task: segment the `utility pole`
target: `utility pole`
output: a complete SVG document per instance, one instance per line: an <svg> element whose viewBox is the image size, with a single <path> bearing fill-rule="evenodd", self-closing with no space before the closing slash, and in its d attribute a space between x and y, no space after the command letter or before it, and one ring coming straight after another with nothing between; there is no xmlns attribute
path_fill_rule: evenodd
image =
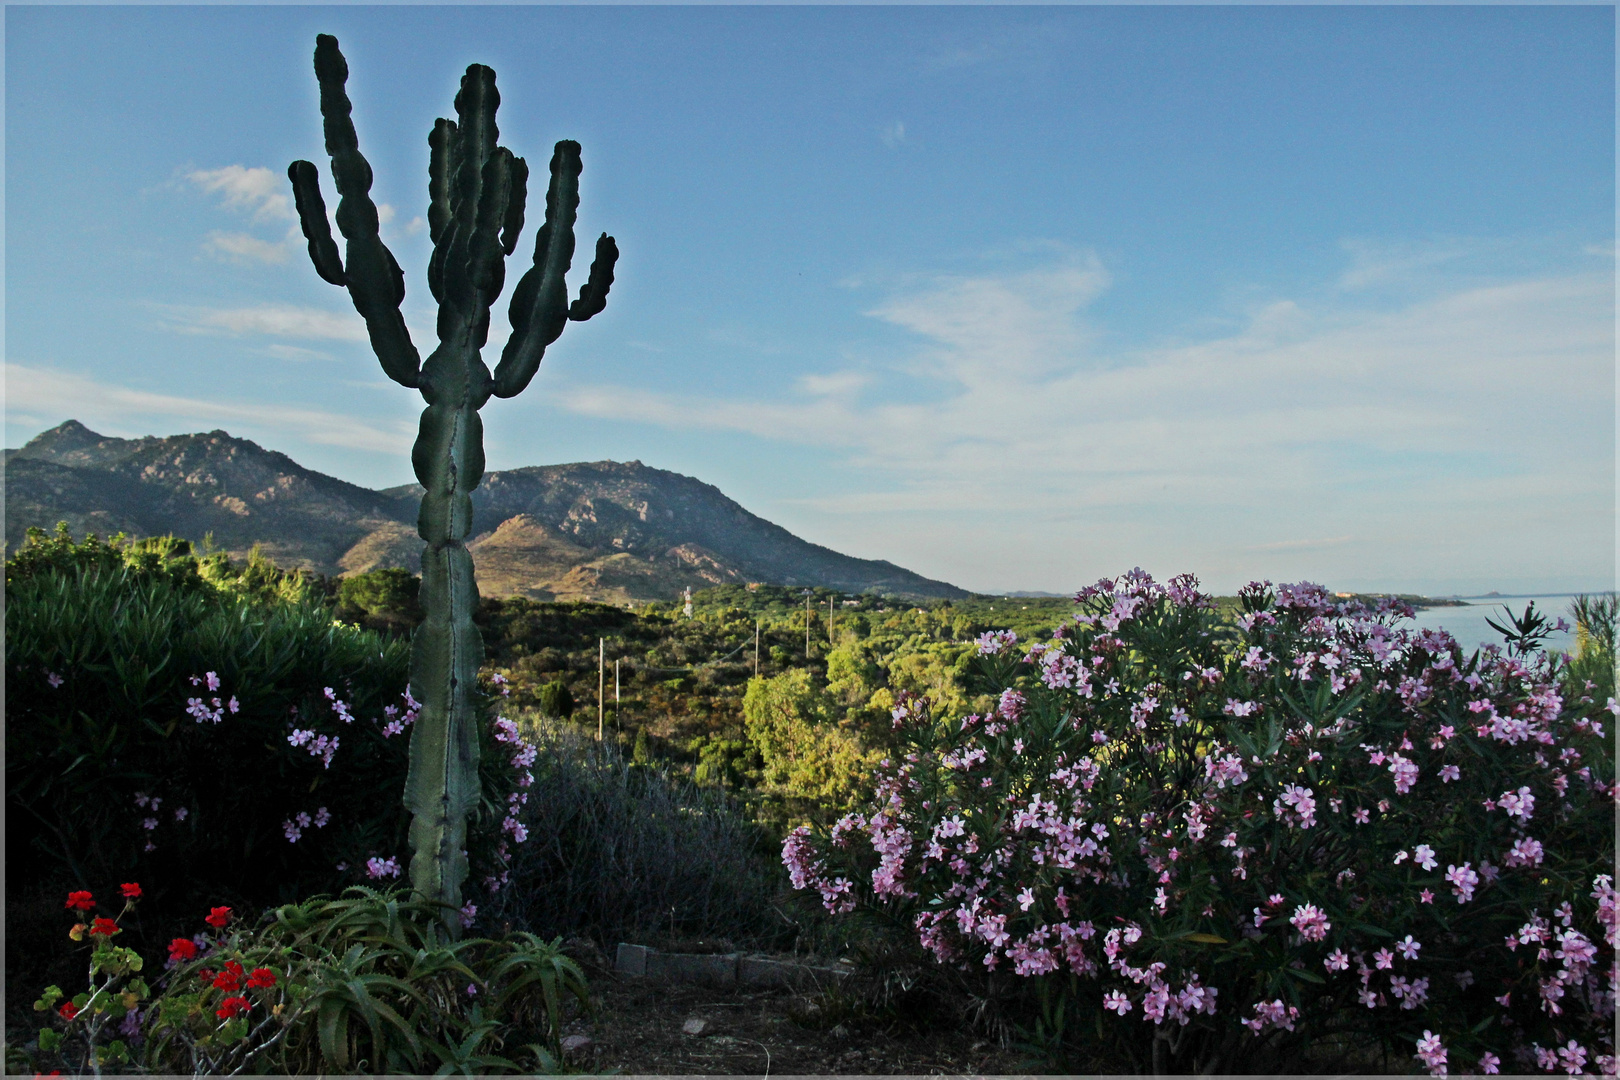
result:
<svg viewBox="0 0 1620 1080"><path fill-rule="evenodd" d="M760 620L756 618L756 623L754 667L754 678L759 678L760 646Z"/></svg>
<svg viewBox="0 0 1620 1080"><path fill-rule="evenodd" d="M828 636L829 646L833 641L833 629L834 605L836 597L831 597L829 602Z"/></svg>
<svg viewBox="0 0 1620 1080"><path fill-rule="evenodd" d="M615 663L615 707L616 729L622 732L622 722L620 704L620 659L616 658Z"/></svg>
<svg viewBox="0 0 1620 1080"><path fill-rule="evenodd" d="M605 696L605 639L599 637L599 710L598 743L603 742L604 730Z"/></svg>

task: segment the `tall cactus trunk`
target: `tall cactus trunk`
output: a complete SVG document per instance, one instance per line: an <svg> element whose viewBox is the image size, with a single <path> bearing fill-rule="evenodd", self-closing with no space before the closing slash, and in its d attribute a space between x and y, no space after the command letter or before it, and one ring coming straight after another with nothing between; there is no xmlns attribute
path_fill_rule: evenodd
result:
<svg viewBox="0 0 1620 1080"><path fill-rule="evenodd" d="M465 543L471 527L471 492L481 480L484 464L480 415L467 393L470 378L433 378L439 365L471 375L487 371L474 350L470 355L429 357L424 374L433 394L424 410L412 456L416 476L424 488L417 529L424 542L421 595L426 617L413 637L411 683L423 707L412 732L404 801L412 816L410 878L415 893L461 907L460 887L467 875L466 820L478 800L479 758L477 676L484 648L473 617L480 602L473 564Z"/></svg>
<svg viewBox="0 0 1620 1080"><path fill-rule="evenodd" d="M468 67L455 100L458 120L438 119L431 133L428 221L434 248L428 271L430 291L438 302L438 348L422 364L400 314L404 275L380 239L378 213L369 196L372 170L360 152L345 86L349 70L334 37L319 34L314 58L327 146L340 199L335 217L348 246L341 258L330 231L315 165L294 161L288 171L312 262L323 280L347 288L386 375L405 386L417 388L427 402L412 453L414 472L424 489L417 530L424 541L421 598L426 617L413 638L411 686L422 706L412 732L404 802L412 815L410 879L415 894L444 903L444 932L459 935L462 884L468 875L466 822L479 797L478 671L484 652L473 618L480 601L471 557L464 543L471 529L471 495L485 471L480 410L490 396L513 397L529 384L545 352L569 321L584 321L604 309L618 253L613 237L601 234L587 283L570 306L565 278L572 257L581 160L579 144L564 140L554 147L544 225L537 231L534 263L515 287L508 317L513 330L493 376L479 355L488 334L490 308L504 286L504 259L513 252L523 225L528 167L497 142L495 72L479 64Z"/></svg>

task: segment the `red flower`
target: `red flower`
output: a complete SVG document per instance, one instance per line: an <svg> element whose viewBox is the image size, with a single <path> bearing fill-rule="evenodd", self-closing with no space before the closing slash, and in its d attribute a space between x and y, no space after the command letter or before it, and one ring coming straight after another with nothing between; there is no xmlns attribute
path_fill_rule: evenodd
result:
<svg viewBox="0 0 1620 1080"><path fill-rule="evenodd" d="M198 970L197 974L198 978L205 982L212 982L215 976L215 972L207 968Z"/></svg>
<svg viewBox="0 0 1620 1080"><path fill-rule="evenodd" d="M238 996L224 998L220 1008L216 1010L216 1016L225 1019L244 1014L249 1010L250 1004L245 998Z"/></svg>
<svg viewBox="0 0 1620 1080"><path fill-rule="evenodd" d="M121 930L113 919L102 917L96 917L89 931L89 934L110 937L121 932Z"/></svg>
<svg viewBox="0 0 1620 1080"><path fill-rule="evenodd" d="M245 985L249 988L270 988L276 985L276 975L270 968L255 968Z"/></svg>
<svg viewBox="0 0 1620 1080"><path fill-rule="evenodd" d="M241 964L235 961L228 961L225 966L225 970L219 973L213 982L213 987L230 992L240 990L244 970Z"/></svg>
<svg viewBox="0 0 1620 1080"><path fill-rule="evenodd" d="M71 1021L77 1016L81 1008L71 1001L66 1001L58 1010L60 1015L66 1020Z"/></svg>
<svg viewBox="0 0 1620 1080"><path fill-rule="evenodd" d="M82 911L92 909L95 905L91 892L85 891L76 891L70 893L65 904L65 908L76 908Z"/></svg>
<svg viewBox="0 0 1620 1080"><path fill-rule="evenodd" d="M230 920L232 908L228 907L213 907L210 914L205 919L206 923L222 930Z"/></svg>
<svg viewBox="0 0 1620 1080"><path fill-rule="evenodd" d="M197 945L189 939L177 938L172 940L168 947L171 960L177 963L192 960L197 956L198 950Z"/></svg>
<svg viewBox="0 0 1620 1080"><path fill-rule="evenodd" d="M123 883L121 887L123 897L130 900L139 899L143 895L139 883Z"/></svg>

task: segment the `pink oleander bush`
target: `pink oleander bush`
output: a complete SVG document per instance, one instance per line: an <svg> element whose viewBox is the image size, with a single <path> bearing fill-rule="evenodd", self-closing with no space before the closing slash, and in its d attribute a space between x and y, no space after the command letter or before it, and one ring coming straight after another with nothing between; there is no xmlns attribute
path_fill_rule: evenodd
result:
<svg viewBox="0 0 1620 1080"><path fill-rule="evenodd" d="M1317 585L1246 586L1236 622L1223 621L1189 574L1162 585L1136 571L1081 591L1074 619L1046 642L1018 643L1009 631L980 637L972 691L997 696L989 715L934 717L925 699L905 698L893 712L901 750L879 768L874 804L823 832L799 828L782 851L795 887L817 891L831 913L869 911L904 926L935 963L1012 978L1039 991L1046 1041L1086 1042L1153 1072L1305 1070L1323 1046L1371 1047L1435 1074L1499 1072L1614 1073L1615 946L1613 701L1567 704L1558 691L1562 658L1537 651L1533 634L1467 656L1446 633L1403 628L1404 605L1338 603Z"/></svg>

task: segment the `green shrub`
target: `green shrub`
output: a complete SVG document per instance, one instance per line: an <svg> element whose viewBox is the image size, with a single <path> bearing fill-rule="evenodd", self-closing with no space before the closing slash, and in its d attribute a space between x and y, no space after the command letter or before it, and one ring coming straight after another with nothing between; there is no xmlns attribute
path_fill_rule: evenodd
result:
<svg viewBox="0 0 1620 1080"><path fill-rule="evenodd" d="M643 942L670 933L717 933L758 946L770 945L792 929L771 909L783 879L761 836L743 820L721 792L692 786L657 768L627 764L615 747L602 745L558 725L529 720L524 731L539 744L530 796L520 818L534 839L513 849L510 887L501 890L479 913L480 926L506 921L544 936L585 934L610 946L620 940Z"/></svg>
<svg viewBox="0 0 1620 1080"><path fill-rule="evenodd" d="M1565 677L1565 697L1576 700L1588 697L1599 704L1616 697L1616 647L1617 625L1620 621L1620 597L1611 593L1577 596L1570 609L1575 622L1576 648Z"/></svg>
<svg viewBox="0 0 1620 1080"><path fill-rule="evenodd" d="M64 541L33 542L8 563L6 694L7 852L14 881L56 876L72 882L139 880L148 883L148 922L159 927L170 914L224 901L245 910L334 889L404 863L407 818L400 804L412 708L406 692L409 645L334 622L328 609L309 600L255 599L208 580L219 568L174 549ZM470 845L475 861L494 868L500 809L517 776L484 725L483 810Z"/></svg>
<svg viewBox="0 0 1620 1080"><path fill-rule="evenodd" d="M337 587L338 617L362 623L370 628L398 632L408 631L421 622L424 613L419 601L420 578L401 568L383 568L344 578Z"/></svg>
<svg viewBox="0 0 1620 1080"><path fill-rule="evenodd" d="M566 684L559 680L554 680L542 686L539 697L540 707L545 715L558 719L570 719L575 709L575 702L571 692Z"/></svg>
<svg viewBox="0 0 1620 1080"><path fill-rule="evenodd" d="M75 928L75 941L89 935L91 987L76 995L48 986L34 1006L46 1022L32 1050L8 1055L10 1069L64 1067L79 1073L122 1065L124 1071L193 1075L250 1073L296 1075L340 1073L465 1074L557 1072L565 997L588 1004L583 973L554 943L522 933L445 942L437 931L440 904L353 887L337 899L318 897L270 911L258 925L243 924L228 907L214 907L201 934L171 941L166 971L144 965L138 953L115 943L134 900L118 916ZM86 892L69 896L69 904L91 909L94 899Z"/></svg>

